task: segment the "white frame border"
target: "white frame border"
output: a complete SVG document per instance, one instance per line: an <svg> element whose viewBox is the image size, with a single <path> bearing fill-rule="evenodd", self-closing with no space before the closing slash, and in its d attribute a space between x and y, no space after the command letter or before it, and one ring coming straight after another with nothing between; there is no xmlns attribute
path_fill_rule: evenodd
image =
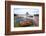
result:
<svg viewBox="0 0 46 36"><path fill-rule="evenodd" d="M11 5L11 31L21 31L32 30L42 30L42 7L40 6L28 6L16 5ZM31 7L35 8L39 8L39 16L40 14L39 18L40 16L39 21L39 27L20 27L16 28L18 27L14 28L14 15L13 10L15 6L16 8L20 7L18 8L22 7L26 7L30 8ZM30 30L30 28L31 28L31 29Z"/></svg>

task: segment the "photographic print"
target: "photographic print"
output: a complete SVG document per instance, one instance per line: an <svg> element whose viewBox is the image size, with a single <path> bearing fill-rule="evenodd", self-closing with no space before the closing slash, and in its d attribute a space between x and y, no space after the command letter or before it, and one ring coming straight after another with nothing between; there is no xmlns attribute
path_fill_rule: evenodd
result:
<svg viewBox="0 0 46 36"><path fill-rule="evenodd" d="M45 18L45 10L44 3L40 3L32 2L26 2L14 1L5 1L5 33L6 35L10 35L23 34L31 34L40 33L44 33L45 31L45 21L43 20L45 20L44 16Z"/></svg>
<svg viewBox="0 0 46 36"><path fill-rule="evenodd" d="M36 26L39 26L39 9L35 8L14 8L14 27L29 27L34 26L32 27Z"/></svg>

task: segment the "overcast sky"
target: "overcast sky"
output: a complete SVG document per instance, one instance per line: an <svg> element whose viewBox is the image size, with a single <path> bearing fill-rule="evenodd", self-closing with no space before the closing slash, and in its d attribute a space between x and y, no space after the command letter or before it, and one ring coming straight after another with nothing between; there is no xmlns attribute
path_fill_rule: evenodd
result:
<svg viewBox="0 0 46 36"><path fill-rule="evenodd" d="M15 14L26 14L27 11L29 14L39 14L39 9L37 8L32 9L34 8L14 8L13 11Z"/></svg>

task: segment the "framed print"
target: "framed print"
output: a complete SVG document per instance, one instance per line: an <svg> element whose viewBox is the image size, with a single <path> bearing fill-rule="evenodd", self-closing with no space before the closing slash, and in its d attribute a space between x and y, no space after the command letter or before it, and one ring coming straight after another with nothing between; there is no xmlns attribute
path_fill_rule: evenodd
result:
<svg viewBox="0 0 46 36"><path fill-rule="evenodd" d="M32 2L26 2L14 1L5 1L5 34L8 35L12 35L25 34L29 34L40 33L44 33L45 31L45 10L44 3L40 3Z"/></svg>

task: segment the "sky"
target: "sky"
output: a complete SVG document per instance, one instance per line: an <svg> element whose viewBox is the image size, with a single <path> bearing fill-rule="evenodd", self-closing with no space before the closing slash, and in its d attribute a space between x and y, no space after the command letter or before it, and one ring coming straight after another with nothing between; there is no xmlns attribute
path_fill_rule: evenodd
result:
<svg viewBox="0 0 46 36"><path fill-rule="evenodd" d="M29 14L39 14L39 9L37 8L14 8L13 10L15 14L26 14L27 11Z"/></svg>

